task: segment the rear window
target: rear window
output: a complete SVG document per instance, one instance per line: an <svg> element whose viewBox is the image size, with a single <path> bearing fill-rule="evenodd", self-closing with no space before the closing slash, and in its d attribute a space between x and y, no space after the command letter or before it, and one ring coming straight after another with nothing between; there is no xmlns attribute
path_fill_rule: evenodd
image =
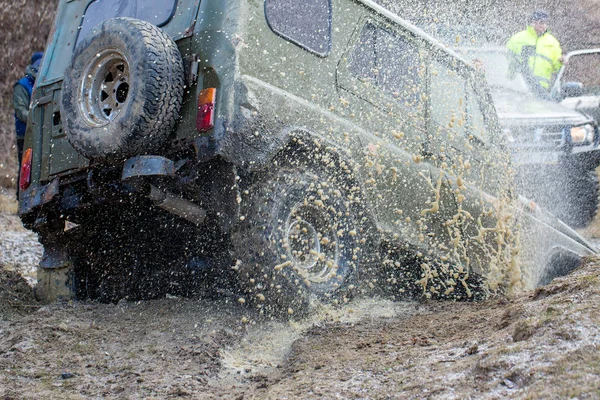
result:
<svg viewBox="0 0 600 400"><path fill-rule="evenodd" d="M323 57L329 53L331 46L331 27L332 21L331 0L265 0L265 12L268 24L273 31L286 39L311 52Z"/></svg>
<svg viewBox="0 0 600 400"><path fill-rule="evenodd" d="M164 25L172 18L177 4L177 0L95 0L89 4L85 13L77 40L77 44L85 37L90 30L100 23L111 18L120 17L128 17L140 19L151 23L159 27Z"/></svg>

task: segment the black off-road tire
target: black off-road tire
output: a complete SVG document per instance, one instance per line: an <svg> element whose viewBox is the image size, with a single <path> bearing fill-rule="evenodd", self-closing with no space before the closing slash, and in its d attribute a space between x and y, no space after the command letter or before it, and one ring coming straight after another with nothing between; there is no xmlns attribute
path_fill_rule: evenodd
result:
<svg viewBox="0 0 600 400"><path fill-rule="evenodd" d="M547 263L538 280L536 287L547 285L555 278L565 276L580 266L582 262L582 257L574 253L568 252L563 252L554 254Z"/></svg>
<svg viewBox="0 0 600 400"><path fill-rule="evenodd" d="M419 252L405 244L387 242L382 248L383 265L381 269L383 294L396 300L406 300L425 299L459 301L478 301L485 300L489 293L486 286L484 277L472 272L462 271L455 267L443 264L440 260L425 259L418 255ZM436 272L424 282L422 264L427 264L429 269Z"/></svg>
<svg viewBox="0 0 600 400"><path fill-rule="evenodd" d="M247 190L241 205L242 220L232 236L234 251L238 261L236 267L240 285L250 303L262 308L270 315L283 315L290 313L303 315L310 310L311 298L336 301L346 301L356 287L359 274L373 261L366 215L363 210L359 192L338 173L314 162L289 163L283 161L276 170L256 180Z"/></svg>
<svg viewBox="0 0 600 400"><path fill-rule="evenodd" d="M566 179L565 185L562 185L562 190L559 208L556 212L557 217L558 217L570 226L574 228L583 228L589 225L593 220L597 212L599 201L599 186L598 177L595 170L574 173Z"/></svg>
<svg viewBox="0 0 600 400"><path fill-rule="evenodd" d="M152 151L163 145L175 125L182 101L184 86L184 69L181 55L174 41L163 31L151 23L131 18L113 18L103 22L91 31L75 51L70 66L66 71L62 88L61 115L69 142L83 155L91 159L118 159Z"/></svg>
<svg viewBox="0 0 600 400"><path fill-rule="evenodd" d="M580 199L581 209L581 215L580 219L583 227L589 225L593 220L597 212L599 201L599 184L598 177L595 170L591 170L586 172L582 177L582 183L577 194Z"/></svg>

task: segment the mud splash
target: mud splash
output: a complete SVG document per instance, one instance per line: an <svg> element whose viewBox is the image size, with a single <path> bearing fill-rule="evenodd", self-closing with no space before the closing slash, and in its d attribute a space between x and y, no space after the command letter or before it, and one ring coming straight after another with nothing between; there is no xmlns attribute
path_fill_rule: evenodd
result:
<svg viewBox="0 0 600 400"><path fill-rule="evenodd" d="M258 373L265 374L281 365L288 355L294 342L298 339L305 336L312 328L319 327L334 323L352 326L360 321L402 317L408 317L417 313L418 305L410 302L396 302L379 298L362 298L341 306L320 303L314 307L315 312L306 318L301 320L277 321L256 320L248 323L246 332L238 342L231 346L223 348L220 352L222 368L216 380L227 379L237 375L254 374Z"/></svg>

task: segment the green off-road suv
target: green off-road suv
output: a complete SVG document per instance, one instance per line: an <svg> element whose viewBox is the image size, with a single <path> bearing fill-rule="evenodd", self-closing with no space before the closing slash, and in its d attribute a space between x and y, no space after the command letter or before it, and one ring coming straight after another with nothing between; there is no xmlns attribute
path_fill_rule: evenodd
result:
<svg viewBox="0 0 600 400"><path fill-rule="evenodd" d="M38 233L46 251L38 271L38 295L44 299L88 297L112 300L224 288L233 281L241 302L266 309L269 304L292 314L315 299L347 300L354 292L383 287L397 294L408 290L429 296L473 298L485 277L487 290L535 285L576 266L580 256L594 252L586 242L554 218L519 200L510 191L507 157L500 143L495 112L484 80L465 61L410 24L369 0L62 0L34 93L20 177L20 215L25 225Z"/></svg>

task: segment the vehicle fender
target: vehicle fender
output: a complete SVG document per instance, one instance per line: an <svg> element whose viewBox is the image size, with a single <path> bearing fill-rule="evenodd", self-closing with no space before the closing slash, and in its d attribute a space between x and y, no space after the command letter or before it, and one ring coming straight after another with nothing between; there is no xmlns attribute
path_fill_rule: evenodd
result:
<svg viewBox="0 0 600 400"><path fill-rule="evenodd" d="M195 145L198 149L214 147L212 151L231 163L251 172L265 169L277 152L284 148L289 139L289 133L292 131L276 118L269 118L270 112L266 110L259 96L242 82L237 81L235 87L235 112L232 119L222 121L218 120L216 126L222 126L223 133L215 134L211 144L211 138L205 138L205 144ZM198 151L202 159L202 153L208 151Z"/></svg>
<svg viewBox="0 0 600 400"><path fill-rule="evenodd" d="M270 167L274 158L281 153L296 147L311 152L324 152L334 157L337 162L344 160L349 164L353 165L352 156L344 149L332 142L327 138L304 127L292 127L284 127L274 134L260 136L261 145L253 149L254 151L254 160L248 162L248 153L236 156L237 162L246 167L251 171L260 170ZM235 163L235 159L230 160Z"/></svg>
<svg viewBox="0 0 600 400"><path fill-rule="evenodd" d="M354 183L361 184L357 165L349 152L325 137L306 128L290 126L279 130L276 134L264 135L250 135L255 137L251 141L252 145L242 140L236 141L239 148L221 154L227 161L240 166L251 172L263 170L272 167L274 158L283 153L299 150L309 154L320 154L322 158L326 158L328 163L333 163L337 166L343 165L343 170Z"/></svg>
<svg viewBox="0 0 600 400"><path fill-rule="evenodd" d="M349 151L331 141L327 138L304 127L289 126L279 130L276 134L268 135L258 135L254 137L261 142L261 146L244 146L246 152L240 155L239 151L228 154L234 158L223 157L228 161L241 166L249 172L256 172L273 167L276 163L276 157L288 155L293 157L300 153L318 158L333 170L341 171L348 183L359 187L364 203L363 210L371 210L372 206L366 196L359 168ZM366 212L365 216L367 219L365 225L372 233L368 236L379 242L377 231L378 222L374 212ZM248 160L251 155L252 160Z"/></svg>

